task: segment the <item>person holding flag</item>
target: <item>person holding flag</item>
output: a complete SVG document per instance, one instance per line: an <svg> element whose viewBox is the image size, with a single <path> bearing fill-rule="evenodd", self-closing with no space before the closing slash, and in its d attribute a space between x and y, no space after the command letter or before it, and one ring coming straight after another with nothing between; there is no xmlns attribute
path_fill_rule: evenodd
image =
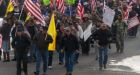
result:
<svg viewBox="0 0 140 75"><path fill-rule="evenodd" d="M52 68L53 54L53 53L56 49L56 38L57 34L55 22L55 15L53 11L52 15L48 29L47 33L52 37L53 41L53 42L49 44L48 48L49 52L49 56L48 60L49 60L48 64L48 68L51 69Z"/></svg>
<svg viewBox="0 0 140 75"><path fill-rule="evenodd" d="M48 49L49 43L52 43L53 41L52 37L50 37L52 36L48 34L47 31L48 28L44 26L41 26L38 33L36 34L34 40L36 47L36 71L35 73L34 71L35 75L40 75L40 70L41 58L43 61L43 69L44 75L48 74L47 73L48 63Z"/></svg>

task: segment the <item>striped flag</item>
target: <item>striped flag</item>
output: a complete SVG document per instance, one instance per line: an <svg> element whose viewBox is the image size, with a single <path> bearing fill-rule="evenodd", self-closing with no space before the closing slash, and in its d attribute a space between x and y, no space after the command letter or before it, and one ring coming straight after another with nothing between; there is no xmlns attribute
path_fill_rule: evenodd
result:
<svg viewBox="0 0 140 75"><path fill-rule="evenodd" d="M44 24L44 18L42 14L41 15L40 4L39 5L38 0L25 0L24 4L26 8L28 11L29 12L30 12L32 16L33 16L38 20L40 20L38 21Z"/></svg>
<svg viewBox="0 0 140 75"><path fill-rule="evenodd" d="M50 7L53 8L54 7L53 2L53 0L50 0Z"/></svg>
<svg viewBox="0 0 140 75"><path fill-rule="evenodd" d="M84 8L82 4L81 5L81 0L79 0L79 2L77 8L77 14L80 18L82 20L84 13Z"/></svg>
<svg viewBox="0 0 140 75"><path fill-rule="evenodd" d="M3 0L0 0L0 6L2 4Z"/></svg>
<svg viewBox="0 0 140 75"><path fill-rule="evenodd" d="M56 0L56 6L58 7L61 0Z"/></svg>
<svg viewBox="0 0 140 75"><path fill-rule="evenodd" d="M93 14L95 10L96 4L96 0L92 0L91 4L91 8L92 12L91 13Z"/></svg>
<svg viewBox="0 0 140 75"><path fill-rule="evenodd" d="M66 9L66 6L64 4L64 0L57 0L56 3L59 11L60 11L63 15Z"/></svg>
<svg viewBox="0 0 140 75"><path fill-rule="evenodd" d="M129 4L127 6L126 10L124 10L123 15L123 20L128 20L130 9L131 11L132 5L135 1L136 0L131 0Z"/></svg>
<svg viewBox="0 0 140 75"><path fill-rule="evenodd" d="M12 1L13 6L17 6L17 4L15 0L10 0L11 3Z"/></svg>
<svg viewBox="0 0 140 75"><path fill-rule="evenodd" d="M139 20L137 16L135 16L131 18L128 20L128 29L130 29L140 24Z"/></svg>

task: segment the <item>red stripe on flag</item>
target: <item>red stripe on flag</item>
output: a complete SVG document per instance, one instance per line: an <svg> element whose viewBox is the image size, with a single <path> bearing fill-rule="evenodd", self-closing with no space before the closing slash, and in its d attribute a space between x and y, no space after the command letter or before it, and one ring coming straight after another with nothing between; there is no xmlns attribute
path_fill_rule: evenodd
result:
<svg viewBox="0 0 140 75"><path fill-rule="evenodd" d="M0 0L0 6L2 4L3 0Z"/></svg>
<svg viewBox="0 0 140 75"><path fill-rule="evenodd" d="M17 6L17 4L15 0L10 0L11 3L12 1L13 6Z"/></svg>
<svg viewBox="0 0 140 75"><path fill-rule="evenodd" d="M77 14L82 20L84 13L84 8L81 3L80 0L79 1L77 8Z"/></svg>
<svg viewBox="0 0 140 75"><path fill-rule="evenodd" d="M132 8L132 4L136 1L135 0L131 0L131 2L127 5L127 9L125 10L123 14L123 18L124 20L128 20L130 9Z"/></svg>
<svg viewBox="0 0 140 75"><path fill-rule="evenodd" d="M53 0L50 0L50 7L53 8Z"/></svg>
<svg viewBox="0 0 140 75"><path fill-rule="evenodd" d="M64 14L66 7L64 4L64 0L57 0L57 5L59 6L57 6L59 11L63 14Z"/></svg>
<svg viewBox="0 0 140 75"><path fill-rule="evenodd" d="M96 5L96 0L92 0L91 5L92 13L94 13Z"/></svg>
<svg viewBox="0 0 140 75"><path fill-rule="evenodd" d="M27 9L31 14L32 15L41 22L43 23L44 19L43 15L41 14L40 5L38 2L34 3L30 0L25 0L24 4Z"/></svg>

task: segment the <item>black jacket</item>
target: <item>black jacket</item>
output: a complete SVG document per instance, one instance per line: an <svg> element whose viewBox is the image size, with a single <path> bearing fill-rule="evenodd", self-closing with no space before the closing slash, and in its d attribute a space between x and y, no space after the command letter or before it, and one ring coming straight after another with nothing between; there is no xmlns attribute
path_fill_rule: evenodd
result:
<svg viewBox="0 0 140 75"><path fill-rule="evenodd" d="M11 27L12 26L7 23L6 23L2 26L1 31L3 38L3 40L9 40L10 38Z"/></svg>
<svg viewBox="0 0 140 75"><path fill-rule="evenodd" d="M17 50L24 51L22 50L26 50L30 47L31 41L30 43L30 39L27 34L23 33L22 34L21 36L15 36L15 37L12 42L12 47L16 49Z"/></svg>
<svg viewBox="0 0 140 75"><path fill-rule="evenodd" d="M100 41L97 43L101 46L107 46L110 42L111 32L108 30L102 30L101 29L97 30L92 36L95 38L93 39Z"/></svg>
<svg viewBox="0 0 140 75"><path fill-rule="evenodd" d="M34 38L34 42L35 42L37 48L41 50L49 49L48 48L49 43L52 43L53 41L52 37L48 34L47 33L47 37L46 39L46 34L44 34L41 32L40 32L36 34Z"/></svg>
<svg viewBox="0 0 140 75"><path fill-rule="evenodd" d="M68 36L67 35L63 37L62 42L62 47L63 47L65 51L72 52L79 49L79 45L78 40L76 37L77 36L75 36L71 34Z"/></svg>
<svg viewBox="0 0 140 75"><path fill-rule="evenodd" d="M30 26L27 26L27 29L30 35L31 35L31 36L32 41L34 37L36 32L35 27L34 25Z"/></svg>

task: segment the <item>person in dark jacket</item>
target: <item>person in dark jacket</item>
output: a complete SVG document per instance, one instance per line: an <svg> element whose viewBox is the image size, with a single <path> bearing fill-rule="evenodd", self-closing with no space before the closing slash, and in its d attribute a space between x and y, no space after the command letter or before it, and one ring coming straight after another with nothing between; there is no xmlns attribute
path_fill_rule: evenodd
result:
<svg viewBox="0 0 140 75"><path fill-rule="evenodd" d="M62 48L64 49L65 55L65 61L66 71L66 75L72 75L74 63L75 63L74 59L76 50L78 52L79 47L78 40L76 37L77 36L74 36L71 32L70 28L67 28L66 31L66 35L63 37L62 42Z"/></svg>
<svg viewBox="0 0 140 75"><path fill-rule="evenodd" d="M57 51L59 55L59 63L60 65L64 64L64 50L62 48L62 39L64 36L65 35L64 30L64 25L61 25L59 30L58 28L57 35L57 39L56 37L57 40L56 41Z"/></svg>
<svg viewBox="0 0 140 75"><path fill-rule="evenodd" d="M104 68L105 70L106 68L108 57L108 46L110 42L111 41L109 41L111 36L111 32L109 31L107 26L104 24L103 23L100 27L100 29L96 31L94 35L93 35L95 40L98 41L99 53L99 68L101 71L103 66Z"/></svg>
<svg viewBox="0 0 140 75"><path fill-rule="evenodd" d="M16 54L17 69L17 75L21 75L22 67L21 69L22 62L23 64L23 70L25 74L26 75L28 75L27 68L27 59L28 61L27 55L28 53L28 49L30 45L30 40L29 36L25 33L23 32L24 30L23 26L18 26L17 31L15 37L12 42L12 46L16 51L15 50Z"/></svg>
<svg viewBox="0 0 140 75"><path fill-rule="evenodd" d="M27 30L29 33L31 37L31 45L29 53L30 53L29 60L29 62L34 62L35 60L35 44L33 40L34 37L36 32L37 32L37 30L33 21L34 20L29 20L26 22L26 26Z"/></svg>
<svg viewBox="0 0 140 75"><path fill-rule="evenodd" d="M47 27L40 27L40 31L36 34L34 39L36 47L36 71L35 73L34 71L35 75L39 75L40 71L41 58L43 61L43 69L44 75L48 74L47 73L48 63L48 47L49 43L52 43L53 41L52 37L48 34L47 33Z"/></svg>
<svg viewBox="0 0 140 75"><path fill-rule="evenodd" d="M3 41L2 46L3 52L4 62L8 61L9 63L10 59L10 33L12 25L12 20L10 19L6 19L6 23L4 23L1 29L1 32L3 37Z"/></svg>

